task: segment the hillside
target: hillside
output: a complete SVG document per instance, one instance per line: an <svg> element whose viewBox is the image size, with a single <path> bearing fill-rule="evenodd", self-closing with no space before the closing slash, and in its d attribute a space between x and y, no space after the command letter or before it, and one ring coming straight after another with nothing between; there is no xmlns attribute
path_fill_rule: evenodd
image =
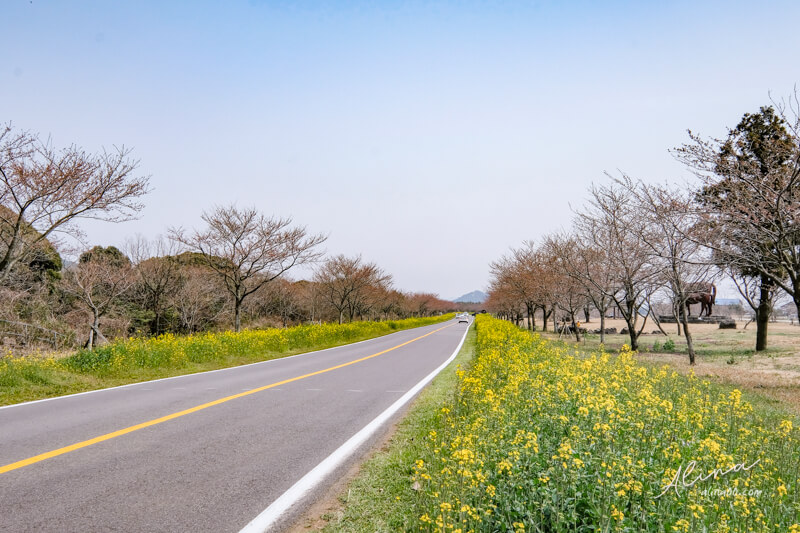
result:
<svg viewBox="0 0 800 533"><path fill-rule="evenodd" d="M479 290L476 290L469 293L463 295L453 300L453 302L460 303L481 303L485 302L488 296L487 294Z"/></svg>

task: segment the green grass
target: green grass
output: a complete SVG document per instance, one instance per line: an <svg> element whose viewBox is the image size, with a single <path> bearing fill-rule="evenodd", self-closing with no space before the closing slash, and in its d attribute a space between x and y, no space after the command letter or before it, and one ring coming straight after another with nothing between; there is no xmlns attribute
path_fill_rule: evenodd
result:
<svg viewBox="0 0 800 533"><path fill-rule="evenodd" d="M307 325L284 329L248 330L241 332L206 333L186 336L165 335L155 338L133 338L115 342L92 351L82 350L66 358L15 357L10 354L0 358L0 405L5 405L138 382L248 364L356 342L402 330L436 323L451 319L453 314L440 317L423 318L378 322L357 322L346 324Z"/></svg>
<svg viewBox="0 0 800 533"><path fill-rule="evenodd" d="M409 522L409 518L417 515L415 492L412 479L414 463L424 449L430 431L441 430L439 425L442 406L452 402L458 382L457 370L468 366L475 352L475 331L473 327L468 333L464 345L452 364L445 368L420 395L398 427L387 450L379 452L364 464L357 478L352 482L346 495L341 496L341 501L345 505L343 513L338 516L327 514L323 518L330 521L323 531L328 533L353 532L367 532L374 533L403 531Z"/></svg>

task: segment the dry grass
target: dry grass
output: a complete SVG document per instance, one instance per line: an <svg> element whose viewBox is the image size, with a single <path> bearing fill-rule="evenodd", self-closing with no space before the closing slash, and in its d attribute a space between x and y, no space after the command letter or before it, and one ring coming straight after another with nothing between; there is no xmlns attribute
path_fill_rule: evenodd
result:
<svg viewBox="0 0 800 533"><path fill-rule="evenodd" d="M698 376L722 383L726 383L764 396L785 405L794 411L800 413L800 326L781 322L769 323L768 350L756 353L754 349L756 328L752 323L743 330L744 322L737 322L737 330L721 330L714 324L691 324L690 328L698 356L694 367L690 367L684 338L677 335L676 324L664 324L663 327L675 344L674 350L668 353L662 349L667 337L660 334L651 334L658 329L651 321L644 330L649 334L640 336L640 351L638 358L644 363L658 365L667 364L683 374L693 371ZM606 335L605 344L606 348L616 350L629 341L628 335ZM590 349L599 346L599 335L588 334L581 344ZM623 320L606 320L606 328L615 327L620 331L625 325ZM599 319L584 325L590 329L599 328ZM551 333L544 335L549 338L558 338Z"/></svg>

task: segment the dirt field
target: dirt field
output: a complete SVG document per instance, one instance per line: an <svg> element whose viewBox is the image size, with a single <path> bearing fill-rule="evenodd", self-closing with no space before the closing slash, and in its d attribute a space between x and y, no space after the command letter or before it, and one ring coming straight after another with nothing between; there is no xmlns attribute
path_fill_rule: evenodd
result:
<svg viewBox="0 0 800 533"><path fill-rule="evenodd" d="M697 364L692 368L697 376L735 385L743 389L753 391L780 402L800 414L800 326L781 322L769 323L768 350L755 354L755 324L751 323L744 329L744 322L737 322L737 330L720 330L716 324L689 324L697 354ZM664 324L663 327L675 344L674 351L664 352L663 345L668 338L661 334L652 334L658 329L650 320L644 330L649 334L640 336L639 358L644 362L654 364L668 364L681 373L688 373L690 369L684 338L677 335L676 324ZM628 335L606 335L605 344L609 349L617 349L629 341ZM590 334L580 343L588 348L596 347L599 343L599 335ZM606 328L616 327L618 331L626 326L623 320L606 320ZM590 331L599 327L599 320L595 319L590 323L584 324ZM559 336L548 333L547 338L556 338Z"/></svg>

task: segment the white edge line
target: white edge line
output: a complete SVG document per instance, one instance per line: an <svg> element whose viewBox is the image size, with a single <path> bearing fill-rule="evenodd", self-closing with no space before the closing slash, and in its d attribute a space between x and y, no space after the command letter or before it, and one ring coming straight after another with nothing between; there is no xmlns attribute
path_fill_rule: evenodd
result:
<svg viewBox="0 0 800 533"><path fill-rule="evenodd" d="M125 388L164 381L184 378L206 374L227 371L232 371L236 369L257 365L261 365L308 355L325 352L352 346L359 344L426 327L436 326L447 322L440 322L426 326L421 326L398 331L352 343L339 345L321 350L317 350L306 352L284 357L280 357L263 361L230 367L175 376L140 382L136 382L118 386L92 390L82 392L19 403L0 406L0 410L57 400Z"/></svg>
<svg viewBox="0 0 800 533"><path fill-rule="evenodd" d="M378 429L410 400L439 373L454 360L464 343L469 327L468 327L457 347L450 357L358 432L299 480L243 528L240 533L264 533L277 522L284 513L297 503L338 467L375 433Z"/></svg>

